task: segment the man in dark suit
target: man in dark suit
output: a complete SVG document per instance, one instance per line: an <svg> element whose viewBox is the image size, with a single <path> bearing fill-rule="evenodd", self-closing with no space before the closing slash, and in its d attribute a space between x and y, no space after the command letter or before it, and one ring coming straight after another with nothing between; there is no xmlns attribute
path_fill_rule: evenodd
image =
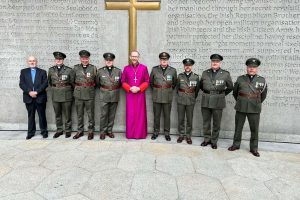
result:
<svg viewBox="0 0 300 200"><path fill-rule="evenodd" d="M43 138L48 138L47 124L45 112L46 108L47 96L46 89L48 86L47 74L46 71L37 67L37 59L33 56L29 56L27 62L29 67L21 70L20 77L20 81L19 85L23 92L23 102L25 103L28 114L28 131L26 139L31 139L35 134L36 130L35 115L36 110L39 116L39 124L41 132Z"/></svg>

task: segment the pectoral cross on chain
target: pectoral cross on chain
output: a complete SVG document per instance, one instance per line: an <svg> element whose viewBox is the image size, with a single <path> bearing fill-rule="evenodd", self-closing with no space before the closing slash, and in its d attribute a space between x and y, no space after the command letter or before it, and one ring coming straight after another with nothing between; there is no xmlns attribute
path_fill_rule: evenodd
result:
<svg viewBox="0 0 300 200"><path fill-rule="evenodd" d="M137 79L136 75L134 78L135 84L137 80Z"/></svg>

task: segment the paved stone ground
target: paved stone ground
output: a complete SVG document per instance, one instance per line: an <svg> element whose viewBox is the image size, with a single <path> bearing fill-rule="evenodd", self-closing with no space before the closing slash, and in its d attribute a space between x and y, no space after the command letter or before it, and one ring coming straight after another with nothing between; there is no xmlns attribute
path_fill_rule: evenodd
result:
<svg viewBox="0 0 300 200"><path fill-rule="evenodd" d="M126 140L123 134L117 134L115 139L108 139L100 142L98 136L92 141L87 141L86 136L77 141L62 137L52 140L53 132L48 139L42 139L39 134L29 141L24 140L26 132L8 132L0 131L0 200L42 200L46 199L67 200L147 200L224 200L269 200L273 199L280 200L300 200L300 144L259 143L261 158L256 158L249 153L248 141L243 141L241 150L233 152L227 151L227 147L231 144L232 140L220 140L219 149L214 150L209 147L199 147L203 138L193 138L193 145L187 145L185 141L181 144L176 144L176 136L172 136L172 141L167 143L161 135L154 143L150 138L143 140Z"/></svg>

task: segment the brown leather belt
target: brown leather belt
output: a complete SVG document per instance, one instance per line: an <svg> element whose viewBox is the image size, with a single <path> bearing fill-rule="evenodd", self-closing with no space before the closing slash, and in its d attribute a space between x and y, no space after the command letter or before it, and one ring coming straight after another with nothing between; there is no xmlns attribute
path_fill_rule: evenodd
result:
<svg viewBox="0 0 300 200"><path fill-rule="evenodd" d="M91 87L95 86L95 83L86 83L84 84L76 83L76 86L84 86Z"/></svg>
<svg viewBox="0 0 300 200"><path fill-rule="evenodd" d="M153 87L156 88L166 89L167 88L172 88L172 86L170 85L160 85L154 84Z"/></svg>
<svg viewBox="0 0 300 200"><path fill-rule="evenodd" d="M56 84L52 84L52 87L56 87L61 88L71 86L71 84L67 83L60 83Z"/></svg>
<svg viewBox="0 0 300 200"><path fill-rule="evenodd" d="M113 86L109 86L101 85L100 88L107 89L108 90L112 90L110 91L115 90L116 90L120 88L121 87L117 85Z"/></svg>
<svg viewBox="0 0 300 200"><path fill-rule="evenodd" d="M192 89L178 89L179 92L190 93L194 93L194 90Z"/></svg>
<svg viewBox="0 0 300 200"><path fill-rule="evenodd" d="M255 98L253 99L258 98L259 98L259 94L253 93L245 93L239 92L239 96L250 98Z"/></svg>
<svg viewBox="0 0 300 200"><path fill-rule="evenodd" d="M204 90L203 92L207 94L222 94L225 92L223 91L210 91Z"/></svg>

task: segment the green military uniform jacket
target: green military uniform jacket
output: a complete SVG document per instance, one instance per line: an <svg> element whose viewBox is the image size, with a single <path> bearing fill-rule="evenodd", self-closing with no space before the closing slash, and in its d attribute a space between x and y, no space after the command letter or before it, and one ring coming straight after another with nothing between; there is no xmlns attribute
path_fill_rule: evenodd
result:
<svg viewBox="0 0 300 200"><path fill-rule="evenodd" d="M153 66L150 76L150 85L153 90L152 96L153 102L158 103L171 103L173 98L173 89L175 88L177 80L177 73L176 69L170 66L166 68L164 74L161 66L155 66L154 68Z"/></svg>
<svg viewBox="0 0 300 200"><path fill-rule="evenodd" d="M235 110L239 112L250 113L260 113L261 111L261 105L262 103L265 99L267 95L267 84L264 77L257 75L256 74L251 82L250 83L250 79L247 74L241 76L240 75L234 85L233 94L233 95L236 101Z"/></svg>
<svg viewBox="0 0 300 200"><path fill-rule="evenodd" d="M60 72L57 67L58 66L54 66L49 69L48 74L48 80L49 84L51 87L52 97L52 101L55 102L65 102L72 101L73 97L72 92L73 94L72 83L73 78L74 80L74 75L72 70L73 69L62 64Z"/></svg>
<svg viewBox="0 0 300 200"><path fill-rule="evenodd" d="M121 76L121 72L122 73L120 69L116 67L112 67L112 71L110 75L108 68L107 70L107 67L103 67L98 70L97 75L96 82L97 80L97 86L100 87L100 100L104 102L118 102L120 98Z"/></svg>
<svg viewBox="0 0 300 200"><path fill-rule="evenodd" d="M200 87L202 91L203 91L202 96L201 106L206 108L217 109L221 109L225 108L226 104L225 97L227 95L232 91L233 87L233 83L229 72L220 68L217 73L214 77L212 69L208 69L204 71L203 70L202 76L200 82Z"/></svg>
<svg viewBox="0 0 300 200"><path fill-rule="evenodd" d="M75 65L73 69L74 73L74 86L75 84L74 92L74 96L76 99L83 100L93 100L95 97L95 89L96 83L97 69L94 65L88 64L87 68L86 66L86 71L84 71L82 64L77 64L79 65Z"/></svg>
<svg viewBox="0 0 300 200"><path fill-rule="evenodd" d="M181 73L178 75L177 84L177 102L178 104L189 105L194 105L196 102L196 98L197 98L200 87L199 75L196 74L192 72L189 78L187 77L185 73Z"/></svg>

